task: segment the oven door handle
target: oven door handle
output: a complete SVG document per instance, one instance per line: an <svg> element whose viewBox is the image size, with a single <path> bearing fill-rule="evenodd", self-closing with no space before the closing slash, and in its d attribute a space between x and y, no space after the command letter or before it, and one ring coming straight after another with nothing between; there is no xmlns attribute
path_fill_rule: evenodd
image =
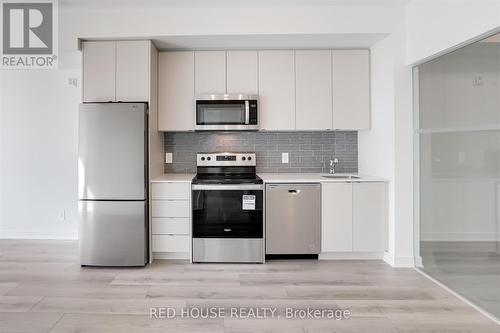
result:
<svg viewBox="0 0 500 333"><path fill-rule="evenodd" d="M265 185L261 184L226 184L228 185L222 184L211 185L197 184L193 184L192 186L192 190L263 190Z"/></svg>

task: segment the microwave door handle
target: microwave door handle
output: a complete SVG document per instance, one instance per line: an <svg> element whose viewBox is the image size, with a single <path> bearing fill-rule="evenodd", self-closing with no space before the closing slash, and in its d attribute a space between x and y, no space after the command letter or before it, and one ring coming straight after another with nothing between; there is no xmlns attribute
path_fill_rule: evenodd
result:
<svg viewBox="0 0 500 333"><path fill-rule="evenodd" d="M249 104L249 100L245 100L245 124L249 124L249 114L250 116L249 111L250 113Z"/></svg>

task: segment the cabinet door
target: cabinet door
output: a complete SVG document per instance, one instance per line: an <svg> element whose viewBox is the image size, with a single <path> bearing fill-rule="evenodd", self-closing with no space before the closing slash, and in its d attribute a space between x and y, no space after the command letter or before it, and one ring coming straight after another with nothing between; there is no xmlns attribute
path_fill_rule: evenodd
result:
<svg viewBox="0 0 500 333"><path fill-rule="evenodd" d="M370 129L370 85L369 50L333 50L333 127L337 129L347 130Z"/></svg>
<svg viewBox="0 0 500 333"><path fill-rule="evenodd" d="M258 56L257 51L227 51L227 94L234 94L240 93L244 94L258 94Z"/></svg>
<svg viewBox="0 0 500 333"><path fill-rule="evenodd" d="M387 187L386 183L380 182L367 182L363 183L353 183L353 250L356 252L383 252L386 248L387 220Z"/></svg>
<svg viewBox="0 0 500 333"><path fill-rule="evenodd" d="M322 231L321 252L350 252L353 250L352 235L352 183L322 183Z"/></svg>
<svg viewBox="0 0 500 333"><path fill-rule="evenodd" d="M202 94L226 94L226 51L195 51L195 92L197 95Z"/></svg>
<svg viewBox="0 0 500 333"><path fill-rule="evenodd" d="M161 131L188 131L194 129L194 52L160 52L159 57L159 89L158 93L159 99L158 129Z"/></svg>
<svg viewBox="0 0 500 333"><path fill-rule="evenodd" d="M266 130L295 130L295 82L294 59L294 51L290 50L271 50L267 51L258 51L258 58L259 102L259 118L260 128Z"/></svg>
<svg viewBox="0 0 500 333"><path fill-rule="evenodd" d="M295 52L296 90L296 129L301 130L319 130L332 129L332 71L331 50L302 50Z"/></svg>
<svg viewBox="0 0 500 333"><path fill-rule="evenodd" d="M150 41L116 41L116 101L139 102L145 102L149 100L150 54Z"/></svg>
<svg viewBox="0 0 500 333"><path fill-rule="evenodd" d="M106 102L115 101L115 84L116 62L116 43L113 41L89 41L83 43L83 102Z"/></svg>

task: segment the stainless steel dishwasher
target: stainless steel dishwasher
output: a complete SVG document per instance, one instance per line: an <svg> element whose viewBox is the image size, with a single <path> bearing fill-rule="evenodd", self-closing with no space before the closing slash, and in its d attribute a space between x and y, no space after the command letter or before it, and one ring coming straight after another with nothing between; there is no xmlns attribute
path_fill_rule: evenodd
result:
<svg viewBox="0 0 500 333"><path fill-rule="evenodd" d="M321 223L321 197L320 184L270 184L266 186L266 254L273 255L296 255L319 254L321 237L320 233Z"/></svg>

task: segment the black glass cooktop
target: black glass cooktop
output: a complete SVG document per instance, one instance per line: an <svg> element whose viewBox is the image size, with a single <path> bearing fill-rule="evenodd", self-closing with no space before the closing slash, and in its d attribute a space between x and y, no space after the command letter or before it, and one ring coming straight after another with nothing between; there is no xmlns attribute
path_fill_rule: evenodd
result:
<svg viewBox="0 0 500 333"><path fill-rule="evenodd" d="M200 175L198 174L192 181L193 184L262 184L263 182L261 178L255 175Z"/></svg>

